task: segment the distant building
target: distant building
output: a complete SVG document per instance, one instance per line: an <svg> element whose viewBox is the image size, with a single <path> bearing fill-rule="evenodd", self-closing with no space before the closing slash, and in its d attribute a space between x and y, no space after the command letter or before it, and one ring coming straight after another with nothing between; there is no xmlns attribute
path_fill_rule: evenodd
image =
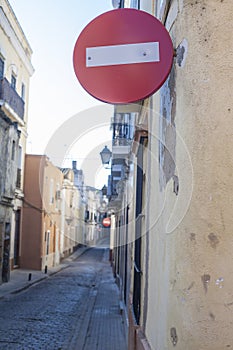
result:
<svg viewBox="0 0 233 350"><path fill-rule="evenodd" d="M57 167L52 164L46 156L36 155L26 155L25 172L25 193L23 213L22 228L21 251L21 267L39 270L43 270L47 266L48 268L58 265L60 261L61 229L61 209L62 203L61 192L63 184L63 174Z"/></svg>
<svg viewBox="0 0 233 350"><path fill-rule="evenodd" d="M91 186L85 186L85 199L86 197L85 206L85 243L88 245L95 245L99 234L97 228L97 224L99 221L99 216L100 214L99 209L101 205L102 193L101 191Z"/></svg>
<svg viewBox="0 0 233 350"><path fill-rule="evenodd" d="M101 206L102 192L94 187L85 185L84 178L84 174L82 169L77 169L77 165L76 161L72 161L72 168L74 175L74 184L79 190L81 197L81 204L82 202L81 209L78 211L83 210L82 214L80 214L84 221L84 225L82 226L83 232L82 239L82 243L88 245L95 245L95 244L99 237L98 225L100 218L101 213L100 213L99 209Z"/></svg>
<svg viewBox="0 0 233 350"><path fill-rule="evenodd" d="M60 250L61 256L65 257L71 254L75 248L77 248L80 244L84 244L84 204L81 197L83 187L79 187L75 186L75 174L74 169L66 168L61 170L64 177L63 179L61 195L62 195L61 218L61 235L60 242L61 240ZM79 170L76 169L78 173Z"/></svg>
<svg viewBox="0 0 233 350"><path fill-rule="evenodd" d="M85 208L80 189L74 185L75 174L72 168L58 168L44 155L31 155L27 154L25 166L25 185L24 189L25 193L23 212L22 228L21 251L20 259L22 268L27 268L41 270L58 265L62 258L66 257L73 253L76 248L85 243L85 231L84 212Z"/></svg>
<svg viewBox="0 0 233 350"><path fill-rule="evenodd" d="M74 175L74 185L81 190L83 189L84 183L84 177L83 170L81 169L77 169L77 163L76 161L72 161L72 168Z"/></svg>
<svg viewBox="0 0 233 350"><path fill-rule="evenodd" d="M24 196L23 192L24 172L24 157L26 150L27 127L28 117L28 104L29 82L31 76L34 70L31 63L32 50L14 13L8 1L6 0L1 0L0 5L0 122L1 146L0 167L2 175L8 169L6 176L1 177L1 195L5 196L4 191L9 186L11 187L10 196L8 199L8 204L7 215L0 218L0 269L2 273L0 277L0 284L2 279L5 281L9 280L9 270L20 265L19 259L21 228L22 201ZM0 206L4 206L1 211L4 213L6 204L5 200L1 200ZM4 269L2 271L3 257L4 255Z"/></svg>

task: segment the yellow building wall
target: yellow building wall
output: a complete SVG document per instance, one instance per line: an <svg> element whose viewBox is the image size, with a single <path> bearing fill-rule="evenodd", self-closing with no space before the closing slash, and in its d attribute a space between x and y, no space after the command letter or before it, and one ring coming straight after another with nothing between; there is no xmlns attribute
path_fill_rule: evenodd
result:
<svg viewBox="0 0 233 350"><path fill-rule="evenodd" d="M177 54L171 75L167 83L153 98L153 117L150 122L152 135L149 144L150 153L148 177L148 206L147 211L150 227L148 305L145 334L152 349L207 350L220 350L233 347L232 322L232 294L233 276L232 253L233 247L232 232L232 177L233 169L232 156L233 78L232 68L233 46L232 35L233 29L232 14L233 6L231 0L187 1L172 1L172 7L168 15L167 23ZM162 162L159 141L164 142L175 163L165 154ZM167 114L170 108L170 122Z"/></svg>
<svg viewBox="0 0 233 350"><path fill-rule="evenodd" d="M42 206L44 211L41 236L41 241L43 246L42 257L42 270L46 266L50 267L58 265L60 262L60 251L61 219L61 200L59 196L58 198L57 192L61 190L62 186L63 179L63 175L59 168L55 166L44 156L41 161L41 165L39 170L42 171L42 176L40 179Z"/></svg>

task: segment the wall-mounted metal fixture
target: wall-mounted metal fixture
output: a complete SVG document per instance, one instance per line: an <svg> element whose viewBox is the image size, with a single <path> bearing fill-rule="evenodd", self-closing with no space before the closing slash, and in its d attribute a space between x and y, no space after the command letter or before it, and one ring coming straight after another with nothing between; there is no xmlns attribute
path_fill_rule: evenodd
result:
<svg viewBox="0 0 233 350"><path fill-rule="evenodd" d="M178 176L174 175L173 176L173 192L177 195L178 195L179 189L179 180Z"/></svg>
<svg viewBox="0 0 233 350"><path fill-rule="evenodd" d="M177 346L176 345L178 341L178 338L176 330L175 326L174 328L173 326L170 330L170 334L173 346Z"/></svg>
<svg viewBox="0 0 233 350"><path fill-rule="evenodd" d="M102 195L105 196L107 196L107 186L105 185L103 186L101 192L102 190Z"/></svg>
<svg viewBox="0 0 233 350"><path fill-rule="evenodd" d="M110 150L109 150L107 146L105 146L103 150L100 153L102 164L105 165L109 164L110 160L111 160L112 154Z"/></svg>

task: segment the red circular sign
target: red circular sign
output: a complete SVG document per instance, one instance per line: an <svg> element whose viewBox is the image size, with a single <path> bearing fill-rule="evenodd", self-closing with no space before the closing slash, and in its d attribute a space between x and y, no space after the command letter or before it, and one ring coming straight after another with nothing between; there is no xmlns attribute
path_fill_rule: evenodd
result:
<svg viewBox="0 0 233 350"><path fill-rule="evenodd" d="M107 218L104 218L102 224L103 222L103 226L108 227L111 225L111 219L109 217L105 217Z"/></svg>
<svg viewBox="0 0 233 350"><path fill-rule="evenodd" d="M168 76L172 66L173 58L173 47L171 39L167 31L160 21L153 16L143 11L134 9L117 9L104 13L93 20L84 28L76 42L73 55L73 61L75 73L80 83L86 91L94 97L105 102L115 104L122 104L135 102L147 98L159 89L165 81Z"/></svg>

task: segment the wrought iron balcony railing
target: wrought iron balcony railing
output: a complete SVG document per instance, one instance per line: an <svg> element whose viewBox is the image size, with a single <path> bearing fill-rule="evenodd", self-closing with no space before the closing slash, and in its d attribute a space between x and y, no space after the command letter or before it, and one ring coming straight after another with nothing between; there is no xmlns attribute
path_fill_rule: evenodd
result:
<svg viewBox="0 0 233 350"><path fill-rule="evenodd" d="M113 145L121 145L123 146L131 144L133 136L133 126L127 123L119 123L114 122L113 124L112 122L113 132Z"/></svg>
<svg viewBox="0 0 233 350"><path fill-rule="evenodd" d="M6 78L4 78L0 80L0 100L4 101L3 102L8 104L19 117L23 120L24 118L24 102L22 98L20 97L16 91L11 85Z"/></svg>

